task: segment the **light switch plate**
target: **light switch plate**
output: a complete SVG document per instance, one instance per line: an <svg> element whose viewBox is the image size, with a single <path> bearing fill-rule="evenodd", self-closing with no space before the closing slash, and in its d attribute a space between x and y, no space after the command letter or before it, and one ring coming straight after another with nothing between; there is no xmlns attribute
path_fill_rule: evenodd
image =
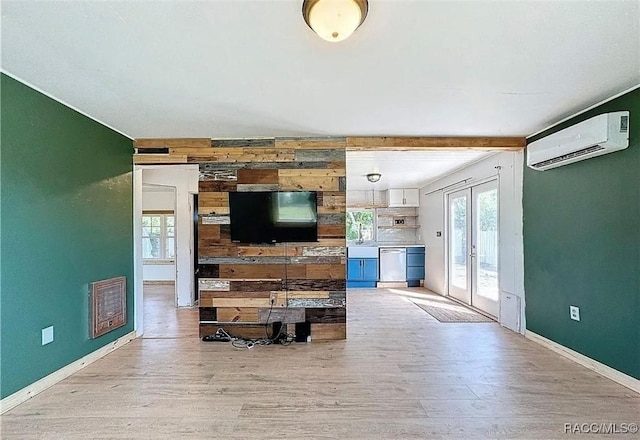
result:
<svg viewBox="0 0 640 440"><path fill-rule="evenodd" d="M49 327L42 329L42 345L45 345L50 343L53 342L54 338L54 330L53 326L49 326Z"/></svg>
<svg viewBox="0 0 640 440"><path fill-rule="evenodd" d="M580 314L579 307L575 306L570 306L570 317L571 319L576 321L580 321Z"/></svg>

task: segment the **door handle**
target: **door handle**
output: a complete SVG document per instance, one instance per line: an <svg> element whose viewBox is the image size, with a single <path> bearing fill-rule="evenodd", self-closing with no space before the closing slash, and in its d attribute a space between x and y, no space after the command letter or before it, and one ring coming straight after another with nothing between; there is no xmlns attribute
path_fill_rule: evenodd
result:
<svg viewBox="0 0 640 440"><path fill-rule="evenodd" d="M471 257L474 258L476 257L476 254L474 253L472 253L468 255Z"/></svg>

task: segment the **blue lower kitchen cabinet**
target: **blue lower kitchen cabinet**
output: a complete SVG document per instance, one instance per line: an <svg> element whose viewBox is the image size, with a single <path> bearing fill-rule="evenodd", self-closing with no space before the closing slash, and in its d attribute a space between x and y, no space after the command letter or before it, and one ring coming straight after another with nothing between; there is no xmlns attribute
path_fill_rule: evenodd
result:
<svg viewBox="0 0 640 440"><path fill-rule="evenodd" d="M347 288L375 288L378 278L378 259L374 258L347 258Z"/></svg>
<svg viewBox="0 0 640 440"><path fill-rule="evenodd" d="M420 280L424 280L425 276L425 247L408 247L406 257L407 255L407 287L420 287Z"/></svg>

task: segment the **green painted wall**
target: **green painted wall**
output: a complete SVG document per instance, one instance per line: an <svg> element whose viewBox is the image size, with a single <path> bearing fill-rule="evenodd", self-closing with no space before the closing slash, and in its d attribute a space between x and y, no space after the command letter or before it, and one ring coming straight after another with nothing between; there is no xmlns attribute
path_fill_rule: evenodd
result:
<svg viewBox="0 0 640 440"><path fill-rule="evenodd" d="M630 111L630 144L628 149L542 172L525 167L523 194L526 315L527 329L636 378L640 379L640 90L636 89L533 138L530 142L563 128L602 113L625 110ZM580 306L581 322L572 321L569 317L569 305Z"/></svg>
<svg viewBox="0 0 640 440"><path fill-rule="evenodd" d="M132 141L96 122L12 79L3 74L1 78L1 188L1 324L1 369L0 394L3 398L133 330L132 153ZM89 339L88 286L90 282L122 275L126 276L128 285L128 325L94 340ZM54 325L54 343L41 346L41 328Z"/></svg>

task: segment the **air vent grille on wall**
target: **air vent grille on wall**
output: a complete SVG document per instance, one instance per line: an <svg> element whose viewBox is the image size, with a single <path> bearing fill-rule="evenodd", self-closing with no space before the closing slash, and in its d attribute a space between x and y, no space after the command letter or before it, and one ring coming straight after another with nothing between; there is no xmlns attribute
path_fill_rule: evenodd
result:
<svg viewBox="0 0 640 440"><path fill-rule="evenodd" d="M553 164L563 162L567 160L575 158L604 149L605 148L599 145L594 146L590 147L567 154L536 163L530 166L534 168L539 168L546 167Z"/></svg>
<svg viewBox="0 0 640 440"><path fill-rule="evenodd" d="M626 116L621 116L620 121L620 133L624 133L628 132L628 124L629 116L624 115Z"/></svg>
<svg viewBox="0 0 640 440"><path fill-rule="evenodd" d="M90 313L91 317L91 337L96 338L126 324L126 277L118 277L91 283Z"/></svg>
<svg viewBox="0 0 640 440"><path fill-rule="evenodd" d="M169 148L167 147L159 147L155 148L135 148L135 154L169 154Z"/></svg>

